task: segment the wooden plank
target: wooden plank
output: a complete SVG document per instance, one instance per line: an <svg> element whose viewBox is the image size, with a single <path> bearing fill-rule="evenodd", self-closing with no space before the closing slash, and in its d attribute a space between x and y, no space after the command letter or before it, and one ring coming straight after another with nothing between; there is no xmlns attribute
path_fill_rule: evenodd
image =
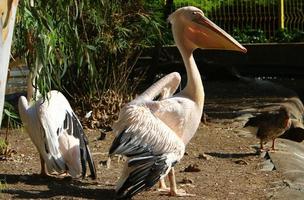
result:
<svg viewBox="0 0 304 200"><path fill-rule="evenodd" d="M13 77L18 77L22 76L20 77L25 77L29 74L29 70L27 68L25 69L18 69L10 70L9 74L10 72L10 77L8 78Z"/></svg>
<svg viewBox="0 0 304 200"><path fill-rule="evenodd" d="M6 90L6 94L24 93L27 89L27 77L29 73L29 69L26 67L14 67L10 68L9 76L7 81Z"/></svg>

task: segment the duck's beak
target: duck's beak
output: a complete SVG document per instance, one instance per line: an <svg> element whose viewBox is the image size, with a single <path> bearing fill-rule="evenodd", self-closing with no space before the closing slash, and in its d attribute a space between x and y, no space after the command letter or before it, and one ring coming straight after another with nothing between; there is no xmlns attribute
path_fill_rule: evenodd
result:
<svg viewBox="0 0 304 200"><path fill-rule="evenodd" d="M237 51L245 53L247 52L247 49L244 47L231 36L215 24L201 13L197 12L198 13L193 13L195 14L195 18L188 27L186 31L186 35L187 33L189 38L194 44L196 44L198 48L207 49L217 49Z"/></svg>

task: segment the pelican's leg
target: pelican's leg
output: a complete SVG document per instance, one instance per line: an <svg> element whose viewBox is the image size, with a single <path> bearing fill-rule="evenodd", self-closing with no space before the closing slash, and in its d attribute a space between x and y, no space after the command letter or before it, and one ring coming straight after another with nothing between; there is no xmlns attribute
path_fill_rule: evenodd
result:
<svg viewBox="0 0 304 200"><path fill-rule="evenodd" d="M63 171L65 172L57 173L53 173L50 175L58 175L60 177L65 177L69 176L69 175L68 171Z"/></svg>
<svg viewBox="0 0 304 200"><path fill-rule="evenodd" d="M191 197L195 196L195 194L191 194L185 193L187 192L182 189L177 189L175 177L175 172L173 167L172 167L168 175L170 184L170 195L173 196L177 196L182 197L186 196Z"/></svg>
<svg viewBox="0 0 304 200"><path fill-rule="evenodd" d="M41 170L40 175L43 176L48 176L48 172L47 174L45 163L42 156L40 155Z"/></svg>
<svg viewBox="0 0 304 200"><path fill-rule="evenodd" d="M67 171L60 173L55 172L51 172L50 174L48 173L46 167L45 162L42 156L40 155L41 170L40 175L41 176L45 177L52 176L56 176L58 175L62 177L68 176L68 172Z"/></svg>
<svg viewBox="0 0 304 200"><path fill-rule="evenodd" d="M157 190L161 192L169 192L170 190L166 185L165 181L165 177L164 177L160 179L159 182L159 188Z"/></svg>

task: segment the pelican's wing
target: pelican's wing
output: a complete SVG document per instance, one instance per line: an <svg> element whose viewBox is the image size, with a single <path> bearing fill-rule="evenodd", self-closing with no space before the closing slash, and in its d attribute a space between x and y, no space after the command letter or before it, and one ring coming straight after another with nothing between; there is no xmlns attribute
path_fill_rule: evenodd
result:
<svg viewBox="0 0 304 200"><path fill-rule="evenodd" d="M51 171L62 172L66 170L66 165L64 160L59 149L59 144L58 140L59 136L56 132L52 130L50 122L53 119L49 119L45 110L40 108L37 110L38 122L40 124L39 129L39 135L34 135L32 136L38 149L40 154L43 158L49 171Z"/></svg>
<svg viewBox="0 0 304 200"><path fill-rule="evenodd" d="M159 101L151 101L145 102L145 104L144 105L148 107L155 116L173 130L175 134L179 135L181 138L183 133L184 134L185 134L184 130L187 125L192 123L191 121L196 117L201 117L199 116L195 116L196 113L192 111L196 109L197 109L195 103L191 100L186 98L180 97L174 97L166 99Z"/></svg>
<svg viewBox="0 0 304 200"><path fill-rule="evenodd" d="M156 82L151 86L144 92L132 101L131 104L136 104L139 102L144 102L153 100L159 98L159 99L163 99L167 98L171 96L175 93L177 89L180 84L181 79L180 74L176 72L173 72L165 76Z"/></svg>
<svg viewBox="0 0 304 200"><path fill-rule="evenodd" d="M73 168L77 168L77 163L80 159L82 170L82 176L84 177L86 173L86 161L88 160L91 173L92 177L96 179L96 172L91 154L88 147L88 140L84 133L82 126L80 122L75 114L72 110L68 102L64 96L60 92L56 91L51 91L49 94L49 98L44 101L40 100L41 104L38 115L45 133L48 149L49 153L54 157L58 157L62 156L61 154L65 153L66 159L72 161L67 164L70 172ZM73 146L78 146L80 153L80 158L75 158L72 149ZM68 141L63 142L59 142L61 137ZM69 140L69 137L73 137L78 140ZM68 134L68 136L63 137L63 134ZM79 140L79 143L75 143L75 141ZM63 147L59 145L66 145ZM64 148L64 152L62 152Z"/></svg>
<svg viewBox="0 0 304 200"><path fill-rule="evenodd" d="M19 99L18 106L21 119L32 141L36 147L40 155L47 164L48 171L55 171L60 172L65 170L65 163L61 155L58 151L56 152L53 151L51 155L51 152L49 146L50 141L49 141L46 133L41 122L39 114L40 107L40 103L37 102L33 105L29 107L27 99L22 95ZM58 146L57 140L53 140L52 143L56 143L52 146Z"/></svg>
<svg viewBox="0 0 304 200"><path fill-rule="evenodd" d="M128 161L122 176L117 186L117 193L124 197L130 197L143 190L151 187L162 177L166 175L172 166L182 158L185 148L184 144L169 127L151 113L150 109L144 106L128 105L121 111L118 123L120 123L119 128L114 130L117 135L112 144L109 151L109 155L120 154L129 157Z"/></svg>
<svg viewBox="0 0 304 200"><path fill-rule="evenodd" d="M66 110L65 120L64 121L63 126L63 130L67 130L66 131L69 135L73 135L75 138L79 139L80 145L80 156L82 168L82 177L85 177L86 173L86 161L88 161L89 169L90 167L91 176L94 180L97 177L96 172L95 166L90 150L88 146L88 139L85 134L83 130L83 128L80 122L75 113L71 110Z"/></svg>

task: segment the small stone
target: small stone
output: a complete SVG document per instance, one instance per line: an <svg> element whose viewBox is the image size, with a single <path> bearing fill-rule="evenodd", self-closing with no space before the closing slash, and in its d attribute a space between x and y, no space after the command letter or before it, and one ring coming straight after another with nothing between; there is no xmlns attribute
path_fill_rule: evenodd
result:
<svg viewBox="0 0 304 200"><path fill-rule="evenodd" d="M275 167L271 160L269 159L264 161L260 164L262 165L261 171L272 171L276 168ZM268 174L264 175L267 176L267 175Z"/></svg>
<svg viewBox="0 0 304 200"><path fill-rule="evenodd" d="M212 157L204 153L203 154L199 154L198 156L198 160L199 159L209 160L213 158Z"/></svg>

